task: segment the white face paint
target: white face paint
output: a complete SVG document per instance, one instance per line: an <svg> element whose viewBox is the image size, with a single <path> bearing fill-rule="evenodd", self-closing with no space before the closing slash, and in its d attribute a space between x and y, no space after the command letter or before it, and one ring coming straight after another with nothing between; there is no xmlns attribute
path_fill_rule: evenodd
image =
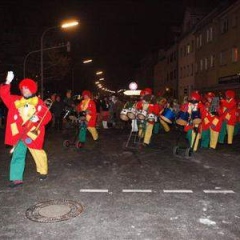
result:
<svg viewBox="0 0 240 240"><path fill-rule="evenodd" d="M21 91L23 96L26 98L30 97L31 95L32 97L32 94L30 90L26 87L22 87Z"/></svg>

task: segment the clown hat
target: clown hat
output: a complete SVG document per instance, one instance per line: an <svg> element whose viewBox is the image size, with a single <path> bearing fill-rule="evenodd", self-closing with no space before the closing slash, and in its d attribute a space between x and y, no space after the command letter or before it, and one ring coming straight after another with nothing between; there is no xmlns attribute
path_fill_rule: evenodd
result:
<svg viewBox="0 0 240 240"><path fill-rule="evenodd" d="M91 92L88 90L84 90L82 93L83 98L86 94L88 97L91 97Z"/></svg>

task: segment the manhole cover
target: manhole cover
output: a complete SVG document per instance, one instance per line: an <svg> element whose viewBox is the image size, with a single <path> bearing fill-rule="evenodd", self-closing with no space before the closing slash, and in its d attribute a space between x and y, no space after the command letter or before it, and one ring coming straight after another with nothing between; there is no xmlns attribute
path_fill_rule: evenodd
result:
<svg viewBox="0 0 240 240"><path fill-rule="evenodd" d="M82 205L77 202L72 201L68 200L49 200L51 201L47 201L39 203L33 206L32 206L26 210L26 217L31 220L36 222L40 222L49 223L54 222L65 221L71 218L78 216L83 210L83 209Z"/></svg>

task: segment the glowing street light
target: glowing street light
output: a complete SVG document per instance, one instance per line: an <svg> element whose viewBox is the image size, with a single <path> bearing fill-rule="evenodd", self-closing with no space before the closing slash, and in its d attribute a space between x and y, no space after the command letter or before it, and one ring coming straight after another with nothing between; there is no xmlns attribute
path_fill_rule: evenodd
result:
<svg viewBox="0 0 240 240"><path fill-rule="evenodd" d="M87 59L83 61L83 64L91 63L93 60L91 59Z"/></svg>
<svg viewBox="0 0 240 240"><path fill-rule="evenodd" d="M104 78L100 78L99 81L104 81Z"/></svg>
<svg viewBox="0 0 240 240"><path fill-rule="evenodd" d="M61 28L68 28L73 27L78 25L80 23L77 21L70 21L72 22L67 22L61 25Z"/></svg>
<svg viewBox="0 0 240 240"><path fill-rule="evenodd" d="M43 59L44 39L45 34L50 30L59 28L59 26L53 26L55 27L50 27L45 30L42 34L41 37L41 49L40 47L41 57L40 61L41 69L41 95L42 99L44 97L43 94L43 83L44 79L43 64ZM61 25L61 28L70 28L78 25L79 23L76 21L72 21Z"/></svg>
<svg viewBox="0 0 240 240"><path fill-rule="evenodd" d="M96 75L100 75L103 74L103 71L98 71L97 70Z"/></svg>

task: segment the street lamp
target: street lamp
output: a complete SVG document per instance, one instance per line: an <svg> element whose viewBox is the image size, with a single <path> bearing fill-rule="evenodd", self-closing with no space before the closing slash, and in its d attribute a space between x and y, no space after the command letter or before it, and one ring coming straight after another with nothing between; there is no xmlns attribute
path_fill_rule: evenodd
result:
<svg viewBox="0 0 240 240"><path fill-rule="evenodd" d="M43 63L43 50L44 46L43 42L45 34L49 31L53 29L56 29L60 27L63 28L69 28L75 26L77 26L79 23L76 21L71 21L73 22L68 22L64 24L63 24L60 26L56 26L47 28L42 34L41 37L41 44L40 48L41 56L40 62L41 61L40 65L41 69L41 95L42 99L44 98L43 83L44 78Z"/></svg>
<svg viewBox="0 0 240 240"><path fill-rule="evenodd" d="M83 64L91 63L93 60L91 59L85 59L87 60L83 60Z"/></svg>
<svg viewBox="0 0 240 240"><path fill-rule="evenodd" d="M97 70L96 75L100 75L104 73L102 71L98 71Z"/></svg>

